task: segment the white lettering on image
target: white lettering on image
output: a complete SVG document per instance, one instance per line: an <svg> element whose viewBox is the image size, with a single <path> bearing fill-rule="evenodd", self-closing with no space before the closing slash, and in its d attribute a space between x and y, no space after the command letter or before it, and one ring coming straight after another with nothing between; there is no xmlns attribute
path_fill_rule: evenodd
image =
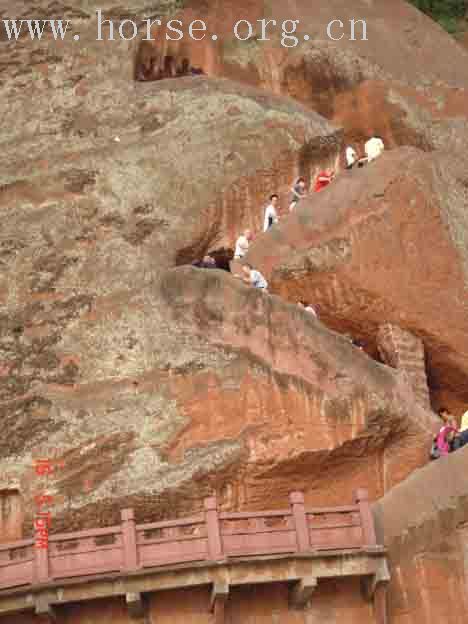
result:
<svg viewBox="0 0 468 624"><path fill-rule="evenodd" d="M281 46L289 48L298 46L299 40L297 37L293 35L296 31L299 20L285 20L282 25L282 33ZM287 45L286 40L292 40L295 42L291 45ZM287 29L287 24L292 24L291 28Z"/></svg>
<svg viewBox="0 0 468 624"><path fill-rule="evenodd" d="M333 24L337 22L339 23L341 29L345 26L341 20L333 20L328 24L327 29L327 34L329 38L335 41L337 41L342 39L344 35L344 33L341 34L341 37L336 38L332 36L331 29Z"/></svg>
<svg viewBox="0 0 468 624"><path fill-rule="evenodd" d="M253 34L253 28L251 23L247 20L240 20L235 24L234 29L234 33L237 39L241 41L245 41L248 39L252 38ZM242 22L243 23L247 24L249 33L246 38L242 38L239 34L239 26Z"/></svg>

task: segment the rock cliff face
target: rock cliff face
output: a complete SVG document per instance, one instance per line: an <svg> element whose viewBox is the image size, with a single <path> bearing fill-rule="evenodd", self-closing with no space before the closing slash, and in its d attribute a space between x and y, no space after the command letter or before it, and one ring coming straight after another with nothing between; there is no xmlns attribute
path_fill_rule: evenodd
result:
<svg viewBox="0 0 468 624"><path fill-rule="evenodd" d="M208 26L207 37L200 43L187 43L187 39L167 45L164 41L164 29L153 28L154 43L144 42L143 47L145 59L152 57L163 67L166 55L172 56L179 65L186 57L193 66L202 67L210 76L224 76L248 84L259 86L274 93L292 96L343 128L347 141L360 143L373 134L382 135L389 146L410 145L426 150L444 147L449 143L452 151L457 145L466 150L467 116L467 77L464 68L468 61L468 53L428 18L404 2L390 3L381 0L371 3L361 0L346 6L339 0L333 0L319 7L304 0L288 4L280 0L267 2L225 1L221 15L215 3L189 3L176 15L185 25L197 18L203 19ZM246 43L238 40L232 35L235 24L240 20L248 20L253 26L254 39ZM296 35L300 44L293 46L296 40L286 38L281 46L281 28L286 19L286 30L293 28L287 20L298 20ZM263 31L260 19L277 21ZM248 27L243 22L239 29L241 36L245 36ZM213 33L219 34L215 43L209 36ZM307 41L303 40L304 33L311 38ZM365 33L360 19L366 22Z"/></svg>
<svg viewBox="0 0 468 624"><path fill-rule="evenodd" d="M430 21L404 2L323 2L319 7L305 0L293 2L158 3L154 8L134 1L128 10L108 0L99 4L108 18L176 17L205 20L219 42L173 46L142 44L143 26L137 40L96 42L95 3L75 7L37 2L3 2L1 18L70 18L81 41L0 41L0 215L0 405L3 433L0 445L0 539L5 542L31 534L34 496L44 488L33 468L33 459L50 456L62 465L46 484L52 497L53 532L115 523L121 507L134 507L138 523L198 510L204 496L217 493L222 509L282 508L291 489L305 491L307 504L340 505L356 487L367 487L373 500L383 498L376 508L394 566L389 609L398 624L459 622L455 593L446 611L428 609L430 595L418 603L416 583L408 594L401 578L409 578L421 553L430 552L441 561L434 574L449 568L451 555L467 540L461 524L454 522L429 549L430 538L414 547L417 531L412 531L403 548L397 538L414 525L411 505L438 474L436 465L409 476L427 462L428 444L439 423L431 408L445 403L459 416L468 402L468 302L467 53ZM282 213L286 214L291 181L300 173L310 180L321 167L337 167L337 181L254 242L248 257L270 281L270 294L253 291L225 271L202 271L184 266L209 251L227 258L241 229L261 230L263 205L271 191L280 192ZM312 40L288 51L278 41L241 43L231 36L235 21L300 19L299 34L309 33ZM340 597L331 585L314 608L291 621L372 621L371 612L356 605L357 586L351 583ZM391 150L370 166L345 173L339 165L344 145L381 133ZM205 76L135 82L139 63L170 57L204 69ZM327 40L325 27L332 20L368 19L368 41ZM437 577L440 589L462 586L465 572L460 558L455 572ZM296 306L299 299L307 299L319 308L319 321ZM258 616L269 609L267 594L257 597ZM355 348L344 334L365 341L365 352ZM69 620L81 624L89 614L76 611ZM391 515L407 509L406 526ZM425 577L424 592L433 591L433 581Z"/></svg>
<svg viewBox="0 0 468 624"><path fill-rule="evenodd" d="M374 512L380 528L380 536L384 535L389 548L393 573L389 588L390 621L396 623L426 621L462 622L467 616L466 570L467 566L467 491L465 475L468 458L468 450L464 449L417 471L403 483L396 487L375 505Z"/></svg>
<svg viewBox="0 0 468 624"><path fill-rule="evenodd" d="M433 399L436 404L452 398L454 408L467 402L468 345L466 341L468 272L466 238L468 227L466 208L466 167L463 161L440 153L429 154L406 148L391 151L366 168L346 172L330 187L308 199L274 231L269 232L252 247L249 260L269 277L274 292L295 300L306 299L316 304L328 325L365 339L371 352L377 353L378 326L389 321L406 329L423 340L427 356L426 362Z"/></svg>
<svg viewBox="0 0 468 624"><path fill-rule="evenodd" d="M4 438L3 480L21 490L26 510L33 509L33 496L37 486L31 464L33 456L54 456L65 464L54 481L56 526L71 527L92 526L106 518L116 519L120 508L131 503L142 518L149 520L194 506L215 487L227 508L275 505L287 496L292 480L307 493L310 502L336 504L359 484L369 486L375 499L424 461L432 416L418 405L406 378L375 362L294 305L249 289L224 272L180 268L136 291L97 300L79 316L59 325L46 320L39 325L43 337L51 324L60 335L46 352L50 367L45 369L43 380L35 380L28 396L11 400L6 423L10 434ZM27 326L17 343L36 345ZM52 318L60 302L43 304ZM53 374L72 372L73 379L54 379Z"/></svg>
<svg viewBox="0 0 468 624"><path fill-rule="evenodd" d="M262 216L253 208L275 180L290 180L305 149L317 160L338 153L340 134L318 115L294 104L225 82L200 79L145 86L138 95L131 83L127 88L132 104L122 109L121 127L107 128L99 149L89 150L89 135L71 145L62 134L56 137L51 150L26 160L22 152L8 159L0 200L5 221L3 229L2 317L2 406L6 434L3 440L4 482L10 487L19 487L29 511L34 482L28 487L33 455L68 455L56 494L62 508L84 487L91 491L122 467L132 473L127 457L141 446L134 439L136 429L153 445L164 447L190 421L179 411L177 391L166 396L154 387L140 396L142 377L157 370L168 381L173 371L198 370L205 363L229 361L232 356L216 356L204 342L188 335L178 341L167 312L169 303L161 301L157 285L166 269L203 255L208 247L221 246L242 222L258 227ZM208 472L229 462L224 454L240 454L238 441L214 453L218 458ZM88 98L99 129L101 117L109 114L97 92ZM134 484L126 492L109 485L105 499L132 495ZM158 490L175 489L177 480L168 475ZM186 459L184 464L192 475L197 472L196 462ZM201 160L198 154L204 144L209 156ZM143 417L142 423L132 422L133 411ZM270 144L261 157L260 142ZM139 463L144 470L148 457L141 456ZM238 210L237 192L242 198L242 210ZM161 432L152 429L160 417ZM147 483L154 486L154 473Z"/></svg>

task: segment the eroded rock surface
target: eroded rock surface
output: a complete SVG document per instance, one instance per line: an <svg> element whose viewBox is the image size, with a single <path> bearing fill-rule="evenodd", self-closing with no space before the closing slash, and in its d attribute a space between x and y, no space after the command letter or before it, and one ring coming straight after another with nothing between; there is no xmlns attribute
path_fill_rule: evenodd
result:
<svg viewBox="0 0 468 624"><path fill-rule="evenodd" d="M388 146L411 145L428 151L450 143L451 149L466 150L468 83L464 68L468 62L467 52L427 17L405 2L367 2L362 0L346 5L339 0L333 0L318 6L304 0L288 4L280 0L271 2L229 1L223 3L222 14L215 2L186 2L176 16L186 25L196 18L205 20L209 30L202 42L193 42L187 36L179 42L165 42L165 28L153 28L154 42L142 42L144 64L152 57L157 66L164 67L165 59L172 59L179 66L185 59L211 76L223 76L279 94L291 96L344 128L346 140L359 145L374 133L383 136ZM233 30L238 20L248 20L253 26L253 39L243 43L234 37ZM289 36L282 41L282 24L291 29L289 20L298 20L297 32L298 44ZM276 26L270 23L263 33L261 19L276 20ZM247 26L244 21L238 29L241 37L246 36ZM216 43L210 38L213 33L219 35ZM142 39L147 37L146 28L142 28ZM366 36L361 21L366 21ZM304 34L311 39L304 42Z"/></svg>
<svg viewBox="0 0 468 624"><path fill-rule="evenodd" d="M434 511L421 503L421 517L415 521L419 492L455 475L432 466L400 490L394 488L427 461L429 441L438 423L428 404L446 403L459 413L468 399L467 290L467 53L430 21L403 2L321 3L275 1L206 3L159 2L154 8L137 1L125 9L109 0L98 5L114 20L161 16L205 19L220 41L169 48L149 46L143 54L174 55L204 69L207 76L150 82L134 82L140 41L96 42L95 2L82 7L36 2L4 2L2 18L72 18L81 41L0 42L0 112L2 116L0 200L2 223L0 259L1 541L30 535L34 495L47 490L54 496L52 531L117 523L121 507L135 507L137 522L178 515L200 508L202 497L216 491L223 509L282 507L290 490L304 490L308 504L343 504L356 487L368 487L373 500L385 495L381 507L394 573L389 601L396 621L458 622L450 610L429 609L435 585L449 589L454 604L464 575L460 546L464 541L463 493L448 488L435 544L426 539ZM251 290L226 273L173 267L190 262L208 251L231 250L241 229L261 230L263 204L272 190L282 194L283 209L292 179L300 173L310 179L322 166L336 166L345 141L359 142L378 132L392 149L369 168L340 174L334 184L256 242L249 257L269 277L273 297ZM311 34L312 41L287 51L278 41L241 43L232 38L233 22L264 18L301 20L298 35ZM331 621L337 612L360 621L373 615L356 602L357 584L350 583L344 594L329 586L319 598L318 615ZM376 361L382 323L410 333L419 349L417 362L393 358L393 344L380 340L381 357L396 369ZM333 19L367 19L369 41L326 40L326 26ZM63 464L47 482L34 475L33 459L50 456ZM297 299L307 299L319 307L319 322L297 307ZM427 355L429 398L423 385L422 344ZM344 332L366 341L366 354L351 345ZM440 557L447 543L450 556L458 549L456 569ZM449 530L441 526L452 501ZM463 473L463 455L456 456L457 474ZM74 621L87 617L77 608Z"/></svg>
<svg viewBox="0 0 468 624"><path fill-rule="evenodd" d="M32 398L9 403L17 409L6 421L2 468L3 482L20 489L28 511L39 480L33 476L32 457L53 456L64 465L50 481L56 501L55 524L71 527L117 518L120 507L134 505L139 518L149 519L193 507L214 487L227 507L274 505L286 497L292 481L313 500L338 504L347 491L365 483L376 498L424 461L425 450L434 422L432 415L420 407L406 378L386 366L380 365L294 305L249 289L225 272L179 268L137 291L97 301L76 320L62 327L60 337L50 349L51 370L68 362L75 376L68 384L52 378L35 381Z"/></svg>
<svg viewBox="0 0 468 624"><path fill-rule="evenodd" d="M62 455L67 466L54 488L58 514L93 499L100 502L87 517L91 525L109 520L108 505L116 512L131 496L148 488L166 496L184 483L191 496L178 499L188 506L201 500L194 483L211 472L214 482L204 479L202 487L221 487L232 464L240 466L245 446L229 436L218 445L208 445L170 465L164 450L191 421L177 405L184 387L169 389L174 371L181 375L230 362L232 355L217 355L201 338L177 334L156 286L167 268L198 258L210 247L229 246L240 224L257 226L262 218L256 209L258 198L266 195L273 181L288 184L306 150L310 163L338 155L341 134L320 116L294 103L225 81L189 78L160 84L126 85L107 106L112 79L82 96L79 114L64 101L61 90L52 98L46 84L36 85L38 102L47 95L55 114L44 120L43 133L22 140L13 120L21 102L3 101L10 131L19 143L14 154L3 152L3 182L0 192L0 208L3 218L1 297L1 393L4 431L2 446L4 488L18 488L31 517L31 497L41 486L33 477L32 457ZM68 130L84 119L93 119L97 134ZM169 504L155 506L154 501L140 513L162 515ZM145 392L140 396L141 376L156 374ZM75 512L66 522L78 527L83 521Z"/></svg>
<svg viewBox="0 0 468 624"><path fill-rule="evenodd" d="M427 154L415 149L405 148L387 153L370 166L345 173L325 190L303 202L303 206L254 244L248 259L270 278L272 291L294 301L305 299L317 305L324 323L365 340L371 352L377 354L376 339L379 326L387 322L402 327L421 339L426 349L429 380L433 401L451 400L453 408L459 410L468 401L468 348L466 328L468 321L468 262L466 242L468 234L466 168L464 162L441 153Z"/></svg>
<svg viewBox="0 0 468 624"><path fill-rule="evenodd" d="M468 491L465 477L468 463L468 449L463 449L416 472L403 483L396 487L374 506L375 517L380 528L379 539L384 540L389 552L392 574L389 590L389 616L392 622L399 624L407 621L416 622L422 619L428 622L462 622L468 615L467 604L466 573L467 565L467 510Z"/></svg>

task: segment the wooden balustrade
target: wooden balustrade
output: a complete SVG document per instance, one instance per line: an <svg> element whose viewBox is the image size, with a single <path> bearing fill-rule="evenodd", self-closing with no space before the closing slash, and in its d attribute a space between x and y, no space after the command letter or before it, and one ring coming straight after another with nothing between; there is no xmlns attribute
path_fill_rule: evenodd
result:
<svg viewBox="0 0 468 624"><path fill-rule="evenodd" d="M215 497L205 499L203 513L188 518L140 525L136 525L133 509L122 510L122 525L79 532L51 535L46 549L36 547L33 540L24 540L0 546L0 589L5 589L44 584L68 578L84 577L88 575L124 573L181 563L220 561L234 558L340 550L361 551L376 547L374 524L366 490L359 490L354 494L355 505L323 509L306 509L303 494L297 491L290 495L290 508L276 511L230 513L218 511Z"/></svg>

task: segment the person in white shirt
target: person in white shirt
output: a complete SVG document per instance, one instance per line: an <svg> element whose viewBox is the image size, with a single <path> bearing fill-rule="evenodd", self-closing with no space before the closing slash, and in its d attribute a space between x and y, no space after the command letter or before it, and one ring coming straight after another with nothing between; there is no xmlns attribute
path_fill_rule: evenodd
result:
<svg viewBox="0 0 468 624"><path fill-rule="evenodd" d="M266 291L268 287L268 283L262 274L258 271L253 269L253 267L249 264L245 264L242 269L244 274L243 281L250 284L255 287Z"/></svg>
<svg viewBox="0 0 468 624"><path fill-rule="evenodd" d="M264 223L263 231L266 232L273 224L277 223L279 219L277 213L277 208L279 204L279 197L276 193L270 196L270 203L265 210Z"/></svg>
<svg viewBox="0 0 468 624"><path fill-rule="evenodd" d="M381 155L384 150L384 144L381 138L376 136L368 140L365 144L365 151L368 163L369 163Z"/></svg>
<svg viewBox="0 0 468 624"><path fill-rule="evenodd" d="M236 244L234 256L235 259L240 259L244 257L248 251L249 247L250 240L252 239L252 235L250 230L245 230L243 234L237 239Z"/></svg>
<svg viewBox="0 0 468 624"><path fill-rule="evenodd" d="M352 168L357 161L357 154L353 147L349 145L346 149L345 155L346 161L346 169L352 169Z"/></svg>

